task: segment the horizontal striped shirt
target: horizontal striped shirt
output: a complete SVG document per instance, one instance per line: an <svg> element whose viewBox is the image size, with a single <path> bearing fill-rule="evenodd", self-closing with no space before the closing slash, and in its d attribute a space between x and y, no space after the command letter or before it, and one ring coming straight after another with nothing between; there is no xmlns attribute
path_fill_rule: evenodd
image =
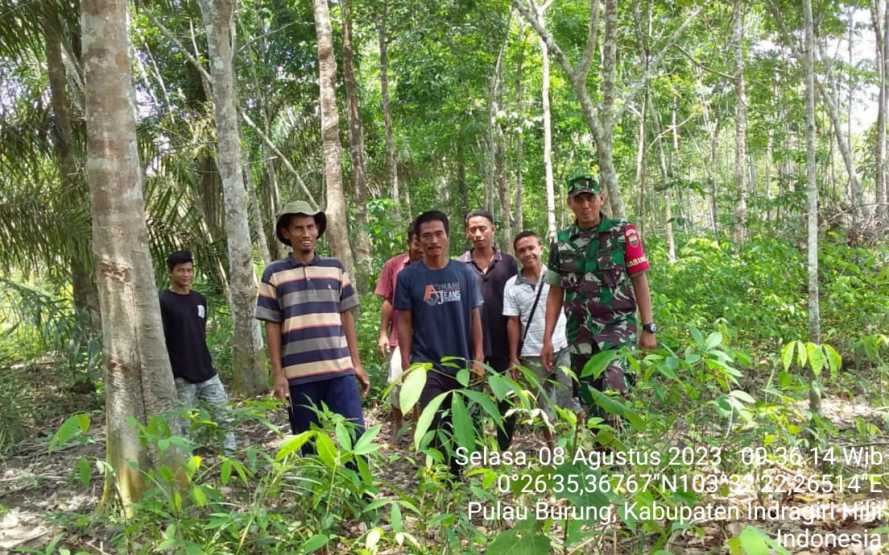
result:
<svg viewBox="0 0 889 555"><path fill-rule="evenodd" d="M257 319L281 324L281 351L284 374L292 385L320 381L354 373L351 356L341 323L341 313L358 307L358 298L347 273L339 259L316 256L307 265L290 257L271 263L265 270L261 280L255 313Z"/></svg>

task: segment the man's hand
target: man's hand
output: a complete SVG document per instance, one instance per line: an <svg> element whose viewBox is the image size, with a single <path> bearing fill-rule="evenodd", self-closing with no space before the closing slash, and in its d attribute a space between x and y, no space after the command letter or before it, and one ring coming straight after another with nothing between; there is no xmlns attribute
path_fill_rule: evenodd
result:
<svg viewBox="0 0 889 555"><path fill-rule="evenodd" d="M477 359L473 360L470 370L472 374L479 380L483 380L485 376L486 371L482 360Z"/></svg>
<svg viewBox="0 0 889 555"><path fill-rule="evenodd" d="M275 373L272 393L280 400L286 400L289 396L289 383L286 377L283 373Z"/></svg>
<svg viewBox="0 0 889 555"><path fill-rule="evenodd" d="M361 385L362 393L362 397L366 397L370 389L370 380L368 375L362 366L355 366L355 373L356 377Z"/></svg>
<svg viewBox="0 0 889 555"><path fill-rule="evenodd" d="M381 355L384 359L388 357L391 351L388 338L385 334L381 333L378 339L378 348Z"/></svg>
<svg viewBox="0 0 889 555"><path fill-rule="evenodd" d="M554 372L554 351L552 341L549 339L544 339L543 346L541 352L541 361L546 371L550 373Z"/></svg>
<svg viewBox="0 0 889 555"><path fill-rule="evenodd" d="M521 376L521 372L518 367L521 365L519 358L512 358L509 363L510 367L510 374L513 379L519 379Z"/></svg>
<svg viewBox="0 0 889 555"><path fill-rule="evenodd" d="M643 331L640 336L640 347L647 350L654 349L657 347L656 335L647 331Z"/></svg>

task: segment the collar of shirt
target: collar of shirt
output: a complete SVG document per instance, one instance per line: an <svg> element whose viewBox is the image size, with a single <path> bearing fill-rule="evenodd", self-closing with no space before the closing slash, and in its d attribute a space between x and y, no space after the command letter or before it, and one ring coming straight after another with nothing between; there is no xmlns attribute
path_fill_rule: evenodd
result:
<svg viewBox="0 0 889 555"><path fill-rule="evenodd" d="M472 249L466 251L459 257L458 261L465 263L471 263L471 265L475 271L482 275L490 274L493 269L496 265L498 261L502 260L502 255L500 250L495 247L493 247L494 253L490 264L484 272L476 265L472 257Z"/></svg>
<svg viewBox="0 0 889 555"><path fill-rule="evenodd" d="M315 252L312 259L307 263L302 262L295 259L292 255L288 256L288 260L291 266L295 268L317 265L319 261L319 257Z"/></svg>
<svg viewBox="0 0 889 555"><path fill-rule="evenodd" d="M537 284L540 280L547 272L547 268L545 264L541 264L540 272L537 281L533 282L528 279L524 277L522 268L520 268L517 274L516 279L516 285L526 284L533 288L535 288Z"/></svg>
<svg viewBox="0 0 889 555"><path fill-rule="evenodd" d="M601 233L609 231L611 228L611 222L604 213L600 212L600 222L595 227L585 228L580 227L575 220L574 224L571 226L569 239L573 239L581 236Z"/></svg>

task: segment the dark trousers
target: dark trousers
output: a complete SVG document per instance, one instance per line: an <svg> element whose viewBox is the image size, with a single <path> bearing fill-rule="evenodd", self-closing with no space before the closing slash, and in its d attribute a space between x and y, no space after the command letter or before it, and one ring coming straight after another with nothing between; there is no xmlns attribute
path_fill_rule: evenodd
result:
<svg viewBox="0 0 889 555"><path fill-rule="evenodd" d="M453 476L461 476L462 469L439 437L438 430L443 430L453 437L453 426L450 411L452 395L448 395L443 401L435 415L430 428L435 432L430 446L440 451L444 455L446 463L449 467ZM439 371L433 370L427 373L426 382L420 396L419 403L421 411L436 397L440 394L463 387L454 378ZM444 412L449 412L448 416L443 416Z"/></svg>
<svg viewBox="0 0 889 555"><path fill-rule="evenodd" d="M345 375L321 381L295 385L290 385L290 398L289 417L292 433L297 434L309 430L312 424L318 424L318 418L312 407L320 408L322 403L326 404L330 411L340 414L358 426L356 433L358 438L364 433L365 425L362 412L361 397L357 380L354 375ZM313 452L311 447L302 451L304 455Z"/></svg>
<svg viewBox="0 0 889 555"><path fill-rule="evenodd" d="M518 415L513 415L504 419L503 428L497 427L497 435L498 447L502 451L509 449L517 425ZM501 357L488 357L485 362L489 366L495 371L499 373L506 373L509 369L509 359ZM501 415L505 414L512 406L508 400L498 402L498 410Z"/></svg>

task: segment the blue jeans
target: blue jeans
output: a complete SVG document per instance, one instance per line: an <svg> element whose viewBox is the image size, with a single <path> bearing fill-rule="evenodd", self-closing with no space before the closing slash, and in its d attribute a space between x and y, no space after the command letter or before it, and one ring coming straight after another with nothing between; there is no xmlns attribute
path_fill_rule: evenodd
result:
<svg viewBox="0 0 889 555"><path fill-rule="evenodd" d="M354 423L358 426L357 437L363 434L365 427L362 411L362 400L356 376L350 374L336 377L326 380L289 386L290 400L289 417L292 433L297 434L309 430L312 424L318 424L317 416L311 407L315 406L320 409L322 403L326 404L330 411L340 414Z"/></svg>

